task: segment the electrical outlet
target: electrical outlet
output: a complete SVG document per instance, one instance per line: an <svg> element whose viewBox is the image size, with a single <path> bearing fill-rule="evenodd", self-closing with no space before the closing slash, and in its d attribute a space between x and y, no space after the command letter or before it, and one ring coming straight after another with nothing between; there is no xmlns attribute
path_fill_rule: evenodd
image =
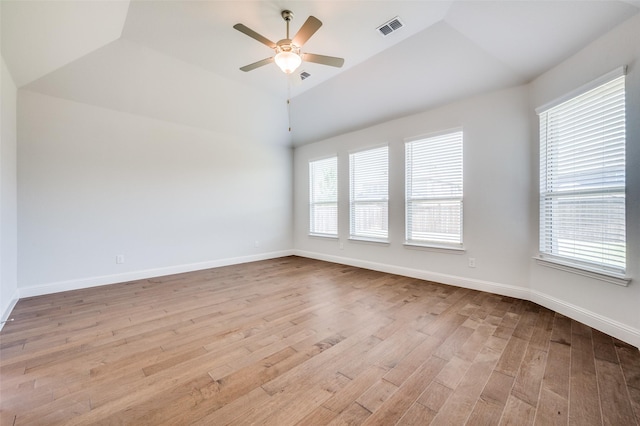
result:
<svg viewBox="0 0 640 426"><path fill-rule="evenodd" d="M342 250L344 249L344 243L341 241L339 244L339 249Z"/></svg>
<svg viewBox="0 0 640 426"><path fill-rule="evenodd" d="M255 240L254 243L254 247L257 248L260 246L260 242L259 240Z"/></svg>
<svg viewBox="0 0 640 426"><path fill-rule="evenodd" d="M469 257L471 258L468 258L468 266L471 268L475 268L476 266L476 260L477 259Z"/></svg>
<svg viewBox="0 0 640 426"><path fill-rule="evenodd" d="M116 255L116 264L124 264L125 262L125 260L124 255Z"/></svg>

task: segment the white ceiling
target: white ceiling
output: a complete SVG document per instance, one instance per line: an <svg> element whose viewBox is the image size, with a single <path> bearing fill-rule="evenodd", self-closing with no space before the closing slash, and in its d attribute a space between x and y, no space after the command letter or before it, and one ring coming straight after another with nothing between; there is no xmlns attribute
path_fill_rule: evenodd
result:
<svg viewBox="0 0 640 426"><path fill-rule="evenodd" d="M255 104L264 107L264 96L273 99L272 108L285 108L283 100L291 96L291 143L299 145L486 91L528 82L609 30L640 12L640 0L614 1L363 1L344 0L330 1L120 1L26 1L1 0L2 55L18 87L78 101L195 126L210 126L206 113L185 114L185 104L212 108L196 88L206 85L206 96L219 92L231 106L233 93L242 92L244 106L248 87L262 100ZM312 76L299 84L290 81L273 63L245 74L237 68L270 56L272 50L232 28L240 22L275 42L285 37L285 24L279 13L286 8L295 13L290 32L294 34L310 14L319 18L324 25L305 45L302 51L346 58L342 69L304 62L301 68ZM406 27L384 38L377 33L376 27L399 15ZM146 85L147 100L131 99L136 85Z"/></svg>

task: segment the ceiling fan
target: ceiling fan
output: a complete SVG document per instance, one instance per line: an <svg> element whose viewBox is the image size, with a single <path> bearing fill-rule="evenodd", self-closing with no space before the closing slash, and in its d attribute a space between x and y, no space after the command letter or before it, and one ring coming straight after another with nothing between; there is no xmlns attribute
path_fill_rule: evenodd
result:
<svg viewBox="0 0 640 426"><path fill-rule="evenodd" d="M281 13L282 18L286 21L286 38L275 43L240 23L233 25L235 29L264 44L275 51L275 55L242 67L239 69L246 72L274 62L287 74L291 74L299 67L303 60L309 62L336 67L342 67L345 59L336 57L320 55L309 53L301 53L300 49L322 25L321 21L313 16L309 16L296 35L291 40L289 37L289 24L293 17L293 12L284 9Z"/></svg>

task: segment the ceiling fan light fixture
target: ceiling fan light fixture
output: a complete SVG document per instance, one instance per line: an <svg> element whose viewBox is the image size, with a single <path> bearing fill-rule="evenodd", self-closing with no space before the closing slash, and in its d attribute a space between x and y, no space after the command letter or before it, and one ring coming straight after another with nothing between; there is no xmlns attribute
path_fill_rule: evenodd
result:
<svg viewBox="0 0 640 426"><path fill-rule="evenodd" d="M292 45L286 46L277 46L277 52L274 59L276 63L284 73L289 74L293 73L302 63L302 59L299 54L299 50L296 46Z"/></svg>
<svg viewBox="0 0 640 426"><path fill-rule="evenodd" d="M291 74L297 70L303 61L304 54L304 61L341 68L344 62L343 58L314 54L306 52L301 54L301 49L311 36L322 26L322 22L314 16L309 16L305 22L295 35L291 39L289 33L289 24L293 17L293 13L288 10L284 10L280 13L286 24L286 37L276 43L257 33L244 25L239 23L233 26L233 28L258 41L275 51L275 55L239 68L242 72L247 72L271 63L275 62L282 71L287 74Z"/></svg>

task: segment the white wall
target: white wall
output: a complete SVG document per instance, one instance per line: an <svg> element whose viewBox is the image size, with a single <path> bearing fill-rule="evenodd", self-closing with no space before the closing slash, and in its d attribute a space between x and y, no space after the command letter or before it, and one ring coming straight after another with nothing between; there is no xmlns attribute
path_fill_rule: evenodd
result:
<svg viewBox="0 0 640 426"><path fill-rule="evenodd" d="M18 180L19 244L18 261L20 295L24 296L213 266L279 255L291 248L291 149L273 139L282 135L268 119L256 117L250 126L221 133L20 90L18 102ZM125 255L125 264L116 264L116 255ZM264 140L255 136L262 133Z"/></svg>
<svg viewBox="0 0 640 426"><path fill-rule="evenodd" d="M530 183L528 91L526 87L518 87L488 94L378 125L373 127L297 148L294 153L295 248L300 254L456 284L520 297L527 294L529 231L530 211L528 205ZM404 246L404 139L462 126L464 133L464 246L466 253L437 250L413 249ZM378 145L388 143L390 148L390 176L389 245L349 241L348 152ZM337 154L339 161L339 241L308 236L308 161ZM476 258L476 268L468 268L468 257Z"/></svg>
<svg viewBox="0 0 640 426"><path fill-rule="evenodd" d="M578 53L535 80L530 84L533 149L531 169L534 173L532 179L537 182L538 131L537 118L533 112L534 108L543 105L620 66L627 65L626 90L627 144L626 148L627 164L626 174L627 186L627 275L634 279L627 288L542 266L532 260L530 280L532 290L547 298L553 298L553 307L560 311L577 311L582 321L595 324L602 323L601 327L607 332L631 339L636 346L640 346L640 52L640 43L631 40L640 41L640 16L636 16L619 26ZM534 227L531 232L531 253L537 253L537 232L538 204L537 191L532 194L530 213L535 219L532 223ZM617 328L627 331L627 335L621 335Z"/></svg>
<svg viewBox="0 0 640 426"><path fill-rule="evenodd" d="M16 129L16 105L17 91L16 86L2 58L0 74L0 90L1 94L0 115L0 321L6 320L18 296L17 289L17 204L16 146L17 142Z"/></svg>

